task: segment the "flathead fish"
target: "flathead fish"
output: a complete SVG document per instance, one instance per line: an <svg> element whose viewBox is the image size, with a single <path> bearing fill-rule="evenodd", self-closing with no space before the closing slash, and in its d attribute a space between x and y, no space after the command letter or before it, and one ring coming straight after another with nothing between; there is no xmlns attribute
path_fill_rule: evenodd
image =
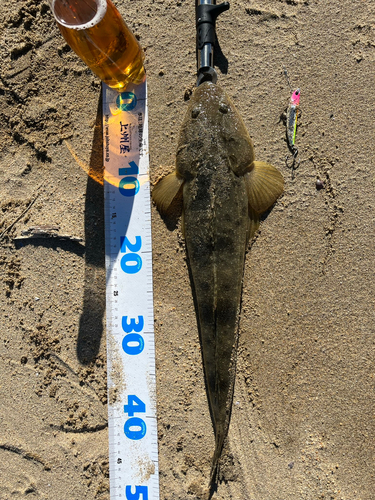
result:
<svg viewBox="0 0 375 500"><path fill-rule="evenodd" d="M215 445L210 480L210 487L216 481L219 460L228 431L233 397L240 307L245 254L249 240L257 230L261 214L273 205L282 192L284 183L282 175L272 165L254 160L253 145L242 119L233 104L221 88L209 81L196 88L189 104L181 130L176 157L176 170L159 181L153 190L153 199L161 213L165 213L181 189L183 200L182 229L184 234L195 302L197 320L200 337L207 393L215 437Z"/></svg>

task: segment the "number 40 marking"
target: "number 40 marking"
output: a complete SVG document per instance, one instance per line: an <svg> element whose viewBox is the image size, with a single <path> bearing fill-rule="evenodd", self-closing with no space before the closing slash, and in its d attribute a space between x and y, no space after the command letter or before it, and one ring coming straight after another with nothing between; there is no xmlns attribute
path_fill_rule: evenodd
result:
<svg viewBox="0 0 375 500"><path fill-rule="evenodd" d="M128 398L128 404L124 406L124 413L128 413L129 417L133 417L135 412L136 413L145 413L146 409L145 405L137 396L133 395L129 395Z"/></svg>
<svg viewBox="0 0 375 500"><path fill-rule="evenodd" d="M142 419L138 417L133 417L134 413L146 413L146 406L137 396L133 395L128 395L128 404L124 405L124 413L127 413L131 418L127 419L124 425L124 432L127 437L132 440L140 440L146 435L147 427L145 423Z"/></svg>
<svg viewBox="0 0 375 500"><path fill-rule="evenodd" d="M142 419L138 417L134 417L135 413L146 413L146 404L135 395L128 395L127 403L124 407L124 411L130 418L126 422L124 426L124 432L129 439L137 440L143 438L147 431L146 425ZM135 486L135 492L132 493L130 485L127 485L125 490L127 500L148 500L148 486ZM131 427L137 427L139 430L132 430Z"/></svg>

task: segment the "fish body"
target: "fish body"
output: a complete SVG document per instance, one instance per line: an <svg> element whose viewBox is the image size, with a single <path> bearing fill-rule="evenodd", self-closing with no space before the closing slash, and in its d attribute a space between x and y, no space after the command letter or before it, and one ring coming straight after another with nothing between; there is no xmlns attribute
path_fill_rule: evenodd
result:
<svg viewBox="0 0 375 500"><path fill-rule="evenodd" d="M196 88L189 105L181 130L176 157L176 170L162 179L153 189L153 199L161 212L166 212L181 188L183 199L183 229L195 303L197 320L200 337L207 393L215 437L215 448L212 465L210 484L216 479L218 464L228 431L233 397L237 339L245 254L248 242L258 228L260 214L272 205L283 191L283 179L280 173L272 166L262 162L255 162L253 145L242 119L232 103L221 88L209 81Z"/></svg>

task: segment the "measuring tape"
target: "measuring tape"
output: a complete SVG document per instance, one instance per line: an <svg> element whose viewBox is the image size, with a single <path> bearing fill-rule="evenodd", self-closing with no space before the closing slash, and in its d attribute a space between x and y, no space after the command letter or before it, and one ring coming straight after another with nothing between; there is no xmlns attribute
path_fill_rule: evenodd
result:
<svg viewBox="0 0 375 500"><path fill-rule="evenodd" d="M159 500L155 362L152 271L152 258L148 132L147 82L139 85L131 85L121 94L103 84L103 123L105 214L106 270L106 316L108 383L108 420L109 440L110 500L117 498L131 500Z"/></svg>

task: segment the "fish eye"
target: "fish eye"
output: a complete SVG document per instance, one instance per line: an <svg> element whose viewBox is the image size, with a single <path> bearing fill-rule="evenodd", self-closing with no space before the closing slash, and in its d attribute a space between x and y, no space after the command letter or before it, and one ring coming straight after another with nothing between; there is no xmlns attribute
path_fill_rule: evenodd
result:
<svg viewBox="0 0 375 500"><path fill-rule="evenodd" d="M219 106L219 111L224 114L228 113L229 109L229 108L226 104L222 103L220 103Z"/></svg>
<svg viewBox="0 0 375 500"><path fill-rule="evenodd" d="M193 109L191 114L192 118L197 118L200 112L200 109L199 108L195 108Z"/></svg>

